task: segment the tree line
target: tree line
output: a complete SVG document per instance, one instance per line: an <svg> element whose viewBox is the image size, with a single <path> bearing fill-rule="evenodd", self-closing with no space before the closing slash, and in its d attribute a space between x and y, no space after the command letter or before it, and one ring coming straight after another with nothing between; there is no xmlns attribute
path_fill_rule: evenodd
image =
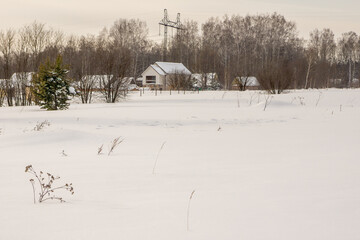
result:
<svg viewBox="0 0 360 240"><path fill-rule="evenodd" d="M313 30L307 40L300 38L294 22L286 20L282 15L275 13L243 16L236 15L210 19L200 26L197 22L190 20L184 22L183 29L176 32L167 45L167 49L163 49L163 44L149 40L147 24L143 21L134 19L119 19L96 35L77 36L73 35L68 36L61 31L52 29L43 23L34 22L17 30L12 29L0 30L0 80L0 103L6 99L8 106L32 104L26 93L26 76L20 74L30 72L37 72L41 63L47 60L54 61L61 54L64 64L69 66L69 75L80 94L83 103L90 103L92 91L96 82L87 76L100 75L103 79L107 102L117 101L119 80L128 77L137 78L149 65L157 61L182 62L191 72L203 74L216 73L224 89L232 89L236 84L239 89L246 89L246 79L253 75L257 78L262 88L273 93L281 93L284 89L295 88L359 87L359 82L353 79L359 79L360 61L360 37L354 32L345 32L337 40L331 29ZM7 81L14 73L19 73L18 82ZM240 77L245 81L233 81Z"/></svg>

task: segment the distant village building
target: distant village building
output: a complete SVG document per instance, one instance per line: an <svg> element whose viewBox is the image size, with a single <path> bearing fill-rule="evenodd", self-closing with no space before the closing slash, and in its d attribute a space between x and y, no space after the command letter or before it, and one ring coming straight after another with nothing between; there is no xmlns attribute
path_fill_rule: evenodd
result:
<svg viewBox="0 0 360 240"><path fill-rule="evenodd" d="M34 99L31 89L33 78L35 74L34 72L15 72L10 78L8 83L8 87L12 88L14 92L15 100L15 105L21 105L19 104L25 105L29 105Z"/></svg>
<svg viewBox="0 0 360 240"><path fill-rule="evenodd" d="M259 82L256 77L252 76L247 76L249 77L236 77L233 82L232 85L232 89L235 90L257 90L261 89L261 86Z"/></svg>
<svg viewBox="0 0 360 240"><path fill-rule="evenodd" d="M32 80L35 73L33 72L15 72L10 78L10 84L14 87L24 86L29 87L32 85Z"/></svg>
<svg viewBox="0 0 360 240"><path fill-rule="evenodd" d="M137 86L142 87L143 85L143 78L142 77L138 77L135 82Z"/></svg>
<svg viewBox="0 0 360 240"><path fill-rule="evenodd" d="M1 91L4 91L5 87L14 89L17 93L22 93L20 94L29 95L30 93L30 87L32 86L32 82L33 76L36 73L32 72L18 72L13 74L10 78L11 79L0 79L0 85L3 90Z"/></svg>
<svg viewBox="0 0 360 240"><path fill-rule="evenodd" d="M142 76L142 85L148 87L153 88L162 89L166 90L168 85L169 80L172 75L180 74L184 75L191 76L191 72L181 63L163 62L155 62L155 63L151 65L141 74Z"/></svg>
<svg viewBox="0 0 360 240"><path fill-rule="evenodd" d="M16 91L25 95L30 98L31 92L32 81L35 74L35 72L16 72L10 77L10 81L9 81L11 88L12 86L15 90Z"/></svg>
<svg viewBox="0 0 360 240"><path fill-rule="evenodd" d="M195 89L212 90L218 90L222 88L222 87L219 81L218 76L216 73L196 73L191 75L191 78Z"/></svg>

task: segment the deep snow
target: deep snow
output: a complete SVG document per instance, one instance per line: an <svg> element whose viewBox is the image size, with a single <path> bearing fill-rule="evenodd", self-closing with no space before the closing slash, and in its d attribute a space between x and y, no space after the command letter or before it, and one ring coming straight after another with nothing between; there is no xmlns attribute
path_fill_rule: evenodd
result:
<svg viewBox="0 0 360 240"><path fill-rule="evenodd" d="M77 239L121 239L132 240L161 239L166 240L183 239L224 240L247 239L281 240L358 239L360 235L360 164L359 157L360 135L360 90L329 90L294 91L273 97L264 112L265 95L250 91L244 92L228 92L172 93L164 92L155 96L148 91L141 98L138 92L132 93L126 102L114 104L72 104L69 110L48 112L36 106L26 107L0 108L0 240L25 239ZM67 203L51 202L33 205L32 190L29 180L31 176L23 171L29 163L35 168L61 176L60 183L73 182L75 194L61 193ZM113 139L120 136L125 139L111 155L107 156L108 146ZM190 231L187 231L186 218L189 196L195 190L190 209ZM45 120L51 124L40 131L33 130L36 124ZM160 153L154 175L152 171L159 149L166 142ZM104 154L97 156L97 149L104 143Z"/></svg>

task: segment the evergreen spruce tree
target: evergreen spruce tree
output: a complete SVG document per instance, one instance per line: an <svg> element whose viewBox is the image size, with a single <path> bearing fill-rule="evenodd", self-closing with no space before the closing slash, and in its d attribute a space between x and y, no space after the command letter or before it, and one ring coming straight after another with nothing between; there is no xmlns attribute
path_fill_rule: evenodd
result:
<svg viewBox="0 0 360 240"><path fill-rule="evenodd" d="M68 101L70 93L69 88L69 80L67 76L68 71L64 65L63 65L61 56L58 56L55 63L51 63L48 59L45 64L41 64L38 72L35 77L33 81L33 91L42 109L53 110L60 110L67 109L69 105Z"/></svg>

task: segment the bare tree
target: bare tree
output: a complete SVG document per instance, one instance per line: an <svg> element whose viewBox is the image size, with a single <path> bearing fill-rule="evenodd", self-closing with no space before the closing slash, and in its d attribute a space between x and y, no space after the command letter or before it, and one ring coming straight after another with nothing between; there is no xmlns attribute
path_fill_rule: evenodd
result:
<svg viewBox="0 0 360 240"><path fill-rule="evenodd" d="M305 52L308 64L307 70L306 81L305 87L329 87L330 70L332 65L334 61L336 46L333 32L329 29L324 29L321 31L316 29L310 33L310 39L308 42L307 50ZM313 72L313 76L310 76L311 72Z"/></svg>
<svg viewBox="0 0 360 240"><path fill-rule="evenodd" d="M31 81L29 77L31 66L30 62L31 57L28 46L28 35L24 31L20 31L19 36L17 40L15 49L14 54L14 73L10 83L13 88L13 97L16 105L30 105L32 101L31 91L29 89Z"/></svg>
<svg viewBox="0 0 360 240"><path fill-rule="evenodd" d="M221 83L223 83L223 69L222 65L220 61L219 52L220 39L221 31L221 21L217 18L211 18L202 25L202 35L200 47L199 60L199 71L204 74L211 73L217 73L220 79ZM204 83L206 87L208 83ZM190 65L189 67L191 70L192 68Z"/></svg>
<svg viewBox="0 0 360 240"><path fill-rule="evenodd" d="M294 80L294 76L297 69L292 63L296 60L301 50L301 42L297 35L295 23L287 21L284 17L275 13L271 15L256 16L255 23L256 34L260 34L256 40L260 43L258 48L256 48L258 60L256 62L258 67L256 76L262 88L274 94L276 93L280 93L285 89L289 88Z"/></svg>
<svg viewBox="0 0 360 240"><path fill-rule="evenodd" d="M101 80L101 90L105 98L107 103L113 103L117 101L120 97L124 97L127 93L127 78L126 78L130 71L131 61L131 52L128 48L116 45L118 44L110 39L109 40L108 34L105 29L98 38L97 45L97 58L99 62L99 74L104 77Z"/></svg>
<svg viewBox="0 0 360 240"><path fill-rule="evenodd" d="M46 30L45 24L34 21L32 24L24 26L20 31L20 33L23 37L23 38L27 40L27 46L29 49L31 56L31 67L32 71L36 71L40 64L41 59L40 55L45 49L49 44L51 31L47 29Z"/></svg>
<svg viewBox="0 0 360 240"><path fill-rule="evenodd" d="M309 87L309 79L311 71L313 71L314 66L316 63L318 59L318 52L315 50L317 49L310 46L305 50L305 54L307 62L307 67L305 83L304 87L305 89Z"/></svg>
<svg viewBox="0 0 360 240"><path fill-rule="evenodd" d="M14 90L12 85L10 81L12 61L13 56L14 52L15 38L15 31L11 29L10 29L5 32L0 31L0 52L2 53L3 63L3 70L4 74L5 82L2 83L3 87L3 94L6 95L8 105L11 106L13 105Z"/></svg>
<svg viewBox="0 0 360 240"><path fill-rule="evenodd" d="M10 78L11 67L12 61L11 63L13 52L14 52L15 38L15 31L11 29L10 29L5 32L0 31L0 52L2 53L3 61L4 61L3 68L5 78L8 79Z"/></svg>
<svg viewBox="0 0 360 240"><path fill-rule="evenodd" d="M149 46L149 41L147 40L148 30L146 22L135 19L129 19L131 20L123 19L117 19L112 26L109 31L109 37L113 43L116 48L127 48L131 55L131 63L129 67L130 69L128 74L136 79L136 78L147 66L144 62L143 54L146 52Z"/></svg>
<svg viewBox="0 0 360 240"><path fill-rule="evenodd" d="M339 44L339 56L344 63L345 61L348 65L348 78L347 87L351 87L354 78L355 72L355 67L357 52L358 37L356 33L354 32L346 32L348 33L344 33L339 41L338 46Z"/></svg>
<svg viewBox="0 0 360 240"><path fill-rule="evenodd" d="M221 28L220 45L219 50L220 60L223 66L223 71L224 85L225 89L230 89L233 78L234 77L231 72L231 63L233 60L233 52L235 44L235 39L233 29L233 22L227 17L229 16L225 16Z"/></svg>
<svg viewBox="0 0 360 240"><path fill-rule="evenodd" d="M279 94L281 93L291 85L293 74L292 70L289 64L289 62L284 62L280 64L269 64L263 68L261 72L258 75L258 80L261 86L270 93L273 94Z"/></svg>
<svg viewBox="0 0 360 240"><path fill-rule="evenodd" d="M82 37L79 39L72 37L69 39L65 48L64 55L65 61L71 66L70 77L74 79L74 83L75 87L78 91L82 101L82 103L91 103L93 93L96 83L95 74L97 73L99 61L97 61L96 54L96 40L94 36L89 36L85 37Z"/></svg>
<svg viewBox="0 0 360 240"><path fill-rule="evenodd" d="M199 32L198 23L194 21L187 20L184 23L181 30L177 30L175 35L171 38L169 55L171 60L177 62L183 62L186 66L190 66L190 70L198 72L199 70L199 49L201 40Z"/></svg>

